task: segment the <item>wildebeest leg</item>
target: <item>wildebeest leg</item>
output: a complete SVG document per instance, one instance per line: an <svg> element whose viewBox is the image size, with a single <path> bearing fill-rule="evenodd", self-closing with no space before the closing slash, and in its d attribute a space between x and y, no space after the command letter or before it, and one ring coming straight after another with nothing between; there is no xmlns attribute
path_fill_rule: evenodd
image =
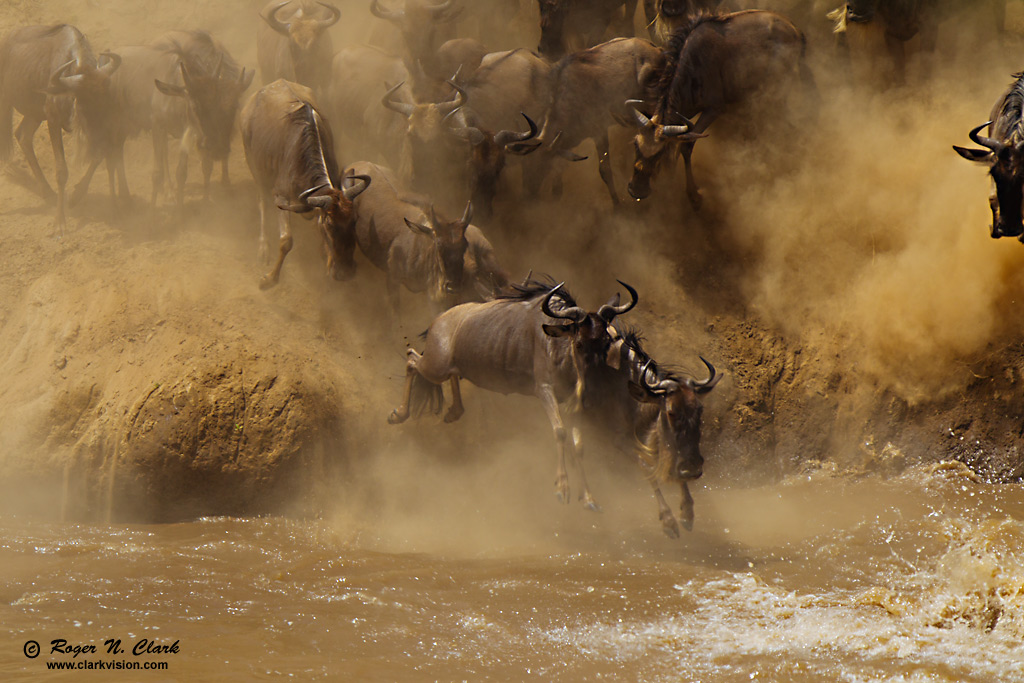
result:
<svg viewBox="0 0 1024 683"><path fill-rule="evenodd" d="M595 511L600 511L600 507L591 494L585 473L583 458L584 453L580 429L575 426L571 429L572 443L572 451L579 471L582 489L579 499L588 510Z"/></svg>
<svg viewBox="0 0 1024 683"><path fill-rule="evenodd" d="M184 136L180 144L178 164L176 174L176 205L181 210L184 206L184 198L185 184L187 179L188 165L188 150L185 138Z"/></svg>
<svg viewBox="0 0 1024 683"><path fill-rule="evenodd" d="M680 509L682 526L688 531L692 531L694 519L694 502L689 490L687 482L681 482L682 498Z"/></svg>
<svg viewBox="0 0 1024 683"><path fill-rule="evenodd" d="M400 407L392 411L388 418L389 424L400 424L406 421L409 417L412 392L416 375L419 374L416 365L422 356L414 350L410 348L408 351L408 357L406 369L406 377L403 394L403 399Z"/></svg>
<svg viewBox="0 0 1024 683"><path fill-rule="evenodd" d="M678 538L680 534L679 528L677 522L660 489L656 482L652 482L652 486L659 510L659 519L661 520L664 532L671 538Z"/></svg>
<svg viewBox="0 0 1024 683"><path fill-rule="evenodd" d="M614 181L611 167L609 151L609 140L607 130L603 135L596 139L595 142L597 147L599 172L601 178L607 188L614 206L620 204L614 185Z"/></svg>
<svg viewBox="0 0 1024 683"><path fill-rule="evenodd" d="M562 503L569 503L569 486L565 463L566 459L567 435L560 413L557 401L555 397L553 388L549 385L540 385L538 395L541 400L552 427L557 444L558 454L555 488L556 495Z"/></svg>
<svg viewBox="0 0 1024 683"><path fill-rule="evenodd" d="M77 206L85 196L94 174L102 160L98 159L92 159L90 163L81 179L76 185L69 200L70 206Z"/></svg>
<svg viewBox="0 0 1024 683"><path fill-rule="evenodd" d="M694 146L696 140L688 140L681 143L679 153L683 157L686 183L687 196L694 210L699 210L702 203L702 197L698 186L693 176L691 159ZM703 134L719 114L717 108L707 108L700 116L693 129L694 134Z"/></svg>
<svg viewBox="0 0 1024 683"><path fill-rule="evenodd" d="M464 407L461 398L461 394L459 382L459 376L453 375L449 380L452 392L453 402L449 409L445 415L444 420L447 424L459 419L464 412Z"/></svg>
<svg viewBox="0 0 1024 683"><path fill-rule="evenodd" d="M213 159L205 154L201 154L201 161L203 176L203 199L208 202L210 198L210 185L213 169Z"/></svg>
<svg viewBox="0 0 1024 683"><path fill-rule="evenodd" d="M221 161L221 180L222 184L226 187L230 187L230 181L229 172L228 161L225 157L225 159Z"/></svg>
<svg viewBox="0 0 1024 683"><path fill-rule="evenodd" d="M151 203L156 206L158 196L162 192L166 176L168 165L168 150L167 137L161 129L154 127L152 133L152 137L154 153L154 167L152 179L152 186Z"/></svg>
<svg viewBox="0 0 1024 683"><path fill-rule="evenodd" d="M17 139L29 166L40 187L44 199L50 199L54 198L54 192L46 179L40 166L34 150L33 141L35 132L41 124L41 120L25 117L19 125L16 131Z"/></svg>
<svg viewBox="0 0 1024 683"><path fill-rule="evenodd" d="M277 284L279 279L279 275L285 258L292 248L293 244L293 239L290 231L289 212L278 210L278 225L280 237L278 258L274 266L270 272L263 276L259 284L260 288L265 290Z"/></svg>
<svg viewBox="0 0 1024 683"><path fill-rule="evenodd" d="M271 202L269 195L261 191L259 201L260 223L260 232L258 242L258 252L257 257L259 262L264 264L269 263L269 259L267 233L267 224L270 212L274 211L276 208Z"/></svg>
<svg viewBox="0 0 1024 683"><path fill-rule="evenodd" d="M66 218L65 197L68 172L63 141L63 132L60 124L56 117L48 117L47 126L53 150L56 170L57 198L57 225L59 236L63 236L66 226Z"/></svg>

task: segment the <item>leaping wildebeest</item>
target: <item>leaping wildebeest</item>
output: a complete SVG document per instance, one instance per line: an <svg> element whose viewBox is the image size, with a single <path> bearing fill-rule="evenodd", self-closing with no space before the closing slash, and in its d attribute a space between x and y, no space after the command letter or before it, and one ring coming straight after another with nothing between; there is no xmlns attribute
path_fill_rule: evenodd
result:
<svg viewBox="0 0 1024 683"><path fill-rule="evenodd" d="M241 127L246 159L259 190L260 224L260 255L265 258L267 251L266 230L270 212L278 208L279 252L274 268L261 279L260 287L265 289L277 284L282 264L293 243L289 222L289 213L297 213L306 218L315 217L326 255L328 274L336 280L350 279L354 274L356 241L354 231L356 217L353 200L371 184L368 176L341 177L333 149L333 140L330 127L317 108L310 88L279 79L255 93L244 107L241 116Z"/></svg>
<svg viewBox="0 0 1024 683"><path fill-rule="evenodd" d="M498 262L492 246L480 229L471 224L473 203L468 202L461 219L451 220L437 213L433 207L403 190L390 170L368 162L358 162L346 169L346 174L361 174L373 179L372 185L356 202L357 214L356 235L360 249L368 260L387 274L387 293L393 321L398 317L401 286L414 293L425 292L437 311L471 299L482 289L489 295L507 284L507 277Z"/></svg>
<svg viewBox="0 0 1024 683"><path fill-rule="evenodd" d="M595 372L588 383L585 416L615 441L625 438L630 439L638 462L649 478L658 506L663 529L671 537L679 537L678 524L660 489L660 484L674 482L680 484L682 495L680 510L683 527L692 530L694 516L693 501L686 483L702 477L704 461L700 449L703 410L700 397L713 389L723 377L707 360L701 358L709 372L709 379L699 381L659 367L643 348L638 332L615 325L610 332L614 339L607 364Z"/></svg>
<svg viewBox="0 0 1024 683"><path fill-rule="evenodd" d="M769 11L749 10L723 15L700 15L674 33L666 50L666 62L656 88L657 96L652 115L633 108L638 131L634 139L635 157L633 173L627 189L636 201L649 197L651 183L669 150L677 148L684 159L687 195L693 208L700 208L701 194L692 174L691 159L694 144L717 118L728 111L757 99L763 107L769 94L778 99L798 81L810 92L814 87L813 76L805 62L806 43L803 33L786 18ZM635 108L645 106L634 101ZM700 114L696 123L690 120Z"/></svg>
<svg viewBox="0 0 1024 683"><path fill-rule="evenodd" d="M967 160L988 164L995 188L989 200L993 218L991 233L993 238L1018 236L1024 242L1024 225L1022 221L1022 206L1024 202L1024 72L1013 75L1016 79L996 103L990 115L991 120L971 130L969 136L981 149L973 149L954 146L954 150ZM988 126L988 136L981 135L981 131Z"/></svg>
<svg viewBox="0 0 1024 683"><path fill-rule="evenodd" d="M9 160L12 149L13 109L24 116L15 133L44 200L57 199L57 231L62 236L66 225L65 192L68 176L62 130L71 130L74 121L83 133L90 159L103 158L106 162L110 177L111 195L116 198L114 184L117 126L120 115L111 92L111 76L119 69L120 57L105 52L98 61L85 35L68 23L50 26L30 26L13 30L0 41L0 160ZM56 195L44 176L33 147L34 132L46 121L55 159L57 188ZM126 194L123 171L121 175L122 192Z"/></svg>
<svg viewBox="0 0 1024 683"><path fill-rule="evenodd" d="M257 58L263 85L282 78L311 88L319 97L330 82L332 61L334 54L333 43L327 29L337 23L341 16L340 10L333 5L309 0L273 0L259 13L263 21L257 32Z"/></svg>
<svg viewBox="0 0 1024 683"><path fill-rule="evenodd" d="M637 292L621 281L631 295L631 302L620 305L618 294L594 313L579 307L561 285L529 280L509 294L484 303L467 303L450 309L436 318L427 329L423 353L409 349L402 405L388 417L391 424L403 423L413 410L417 412L430 403L441 406L441 386L447 382L451 388L452 403L443 420L455 422L464 412L459 383L463 378L484 389L498 393L532 395L540 399L551 424L558 447L556 493L563 502L569 502L569 485L565 465L567 454L580 453L580 432L574 418L581 405L589 373L605 363L613 342L609 330L612 322L637 304ZM597 508L583 475L581 499L588 508Z"/></svg>

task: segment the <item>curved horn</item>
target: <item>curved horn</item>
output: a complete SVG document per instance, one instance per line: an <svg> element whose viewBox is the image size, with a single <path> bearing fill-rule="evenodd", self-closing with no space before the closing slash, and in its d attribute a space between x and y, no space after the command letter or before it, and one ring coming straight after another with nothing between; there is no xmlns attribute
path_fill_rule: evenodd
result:
<svg viewBox="0 0 1024 683"><path fill-rule="evenodd" d="M464 228L469 225L472 219L473 213L473 205L471 200L468 201L463 215L460 221L460 223Z"/></svg>
<svg viewBox="0 0 1024 683"><path fill-rule="evenodd" d="M638 295L635 289L621 280L617 280L629 293L631 297L631 302L625 304L617 305L610 303L603 305L597 312L598 316L610 324L617 316L622 315L631 310L638 302ZM617 300L614 297L612 301Z"/></svg>
<svg viewBox="0 0 1024 683"><path fill-rule="evenodd" d="M639 376L640 383L644 388L653 393L658 392L658 382L652 383L648 381L648 375L650 371L650 367L653 363L653 359L648 359L641 368ZM657 379L656 370L655 373L655 379Z"/></svg>
<svg viewBox="0 0 1024 683"><path fill-rule="evenodd" d="M357 187L353 185L342 189L343 194L347 200L351 201L353 200L370 186L372 179L369 175L353 175L347 177L351 179L364 181L362 185Z"/></svg>
<svg viewBox="0 0 1024 683"><path fill-rule="evenodd" d="M564 282L554 287L548 294L542 302L541 308L543 313L551 318L571 320L574 322L580 322L585 319L587 314L583 309L576 307L567 308L556 312L551 309L550 302L557 293L563 286Z"/></svg>
<svg viewBox="0 0 1024 683"><path fill-rule="evenodd" d="M446 115L450 114L464 106L468 98L464 90L452 80L445 81L456 91L456 99L437 104L438 110Z"/></svg>
<svg viewBox="0 0 1024 683"><path fill-rule="evenodd" d="M378 18L390 21L399 22L404 21L405 17L404 11L396 12L384 9L378 0L373 0L370 7L370 10L373 15Z"/></svg>
<svg viewBox="0 0 1024 683"><path fill-rule="evenodd" d="M970 139L979 145L987 148L997 153L1005 149L1006 145L994 139L982 136L979 134L982 129L991 125L993 121L989 121L971 130L969 134Z"/></svg>
<svg viewBox="0 0 1024 683"><path fill-rule="evenodd" d="M276 17L278 11L291 2L291 0L286 0L274 6L268 11L260 15L269 26L275 31L285 36L289 36L290 25L282 22Z"/></svg>
<svg viewBox="0 0 1024 683"><path fill-rule="evenodd" d="M308 189L302 192L299 196L299 201L311 205L318 205L320 203L314 204L313 200L318 199L310 196L326 187L331 187L329 182Z"/></svg>
<svg viewBox="0 0 1024 683"><path fill-rule="evenodd" d="M700 359L705 365L709 372L709 379L700 382L691 380L689 383L690 386L696 393L701 394L711 391L723 377L723 373L718 372L711 363L701 356Z"/></svg>
<svg viewBox="0 0 1024 683"><path fill-rule="evenodd" d="M692 128L688 125L666 125L660 127L659 132L662 137L669 138L679 137L689 132Z"/></svg>
<svg viewBox="0 0 1024 683"><path fill-rule="evenodd" d="M107 57L109 61L99 68L100 73L108 77L109 77L122 65L122 57L116 53L110 52L104 52L99 56Z"/></svg>
<svg viewBox="0 0 1024 683"><path fill-rule="evenodd" d="M632 114L639 127L645 129L651 128L655 125L647 116L634 107L631 107Z"/></svg>
<svg viewBox="0 0 1024 683"><path fill-rule="evenodd" d="M538 128L536 123L528 116L521 111L521 116L525 119L529 127L528 132L521 132L504 130L496 134L494 138L495 143L500 146L504 146L512 143L521 142L534 138L538 133Z"/></svg>
<svg viewBox="0 0 1024 683"><path fill-rule="evenodd" d="M388 90L381 100L381 104L386 108L399 113L406 118L410 118L415 111L416 107L407 103L395 102L390 99L392 94L404 85L404 80Z"/></svg>
<svg viewBox="0 0 1024 683"><path fill-rule="evenodd" d="M64 75L73 64L77 61L73 59L62 65L50 75L49 89L60 90L70 89L82 81L82 76L66 76Z"/></svg>
<svg viewBox="0 0 1024 683"><path fill-rule="evenodd" d="M330 12L330 16L319 21L318 25L321 29L325 29L333 25L338 22L341 16L340 10L335 6L322 2L318 2L318 4L325 8Z"/></svg>

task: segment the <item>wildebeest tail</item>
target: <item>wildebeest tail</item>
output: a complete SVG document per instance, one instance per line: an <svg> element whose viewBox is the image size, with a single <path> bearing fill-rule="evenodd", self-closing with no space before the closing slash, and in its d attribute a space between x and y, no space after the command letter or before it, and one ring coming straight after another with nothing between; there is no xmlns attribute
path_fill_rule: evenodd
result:
<svg viewBox="0 0 1024 683"><path fill-rule="evenodd" d="M413 376L410 398L410 413L415 417L420 417L427 410L436 415L441 412L444 402L442 386L428 381L416 372Z"/></svg>

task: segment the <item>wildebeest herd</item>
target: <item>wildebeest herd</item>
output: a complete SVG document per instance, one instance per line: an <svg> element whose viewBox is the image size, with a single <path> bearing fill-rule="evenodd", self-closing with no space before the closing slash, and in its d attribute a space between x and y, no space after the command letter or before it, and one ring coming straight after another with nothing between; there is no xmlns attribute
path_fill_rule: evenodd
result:
<svg viewBox="0 0 1024 683"><path fill-rule="evenodd" d="M776 106L796 91L810 103L819 95L806 61L807 41L799 25L779 12L750 7L783 5L809 14L819 9L817 0L746 2L723 0L538 0L540 40L536 52L526 47L496 52L455 30L469 0L367 0L372 15L398 29L403 41L396 54L364 44L335 50L329 31L344 15L330 2L275 0L261 10L256 52L262 87L242 102L257 72L242 65L206 30L173 30L140 45L110 49L97 55L81 30L66 24L17 28L0 41L0 158L9 161L15 136L43 199L55 201L58 233L66 231L67 207L81 201L98 166L105 162L115 211L130 197L123 154L126 140L148 130L154 145L152 204L156 204L169 172L168 137L180 140L174 204L183 205L189 152L198 152L207 197L214 163L221 162L223 182L236 125L259 196L259 258L270 260L268 224L277 222L277 258L258 286L274 287L293 243L290 216L297 213L317 225L330 277L340 281L355 277L357 251L385 274L391 321L399 317L399 292L426 293L433 319L420 352L409 348L404 396L388 422L399 423L428 406L440 413L445 383L452 394L445 422L462 416L461 379L493 392L535 395L542 403L557 441L556 494L569 501L567 460L576 462L584 505L597 508L582 468L581 421L589 420L632 440L637 459L651 480L665 533L678 537L680 526L658 487L664 482L681 484L681 524L692 529L694 505L686 483L701 476L701 398L723 377L706 359L708 378L699 380L668 371L645 352L638 332L617 321L638 304L639 294L624 282L628 303L617 293L594 312L579 306L564 284L540 276L512 284L494 247L473 219L489 224L499 192L561 193L563 163L585 160L576 150L588 139L596 145L598 171L614 205L620 202L612 174L609 130L631 128L635 157L627 193L637 201L649 197L658 168L682 157L689 203L699 209L702 199L691 169L691 151L722 114L754 102ZM969 132L979 149L955 148L963 157L990 164L995 184L992 237L1021 236L1024 190L1024 78L1019 78L997 105L989 122ZM939 0L852 0L833 14L841 26L884 21L898 82L905 68L901 42L934 24ZM88 165L68 197L63 131L80 132ZM48 183L33 149L33 134L45 120L56 161L56 191ZM522 189L498 181L509 164L518 166ZM648 31L633 35L638 8ZM13 131L14 110L23 118Z"/></svg>

